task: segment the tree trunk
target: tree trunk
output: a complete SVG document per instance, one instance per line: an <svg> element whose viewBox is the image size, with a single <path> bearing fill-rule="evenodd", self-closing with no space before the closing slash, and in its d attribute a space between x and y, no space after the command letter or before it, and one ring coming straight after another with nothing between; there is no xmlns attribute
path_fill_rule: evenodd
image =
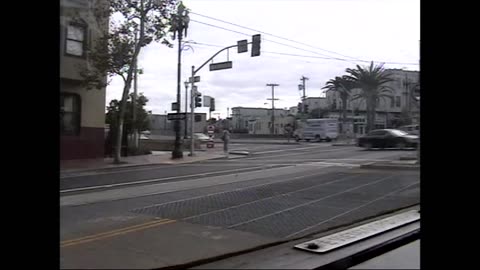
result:
<svg viewBox="0 0 480 270"><path fill-rule="evenodd" d="M347 100L345 97L342 101L342 123L340 133L343 134L345 130L345 126L347 115Z"/></svg>
<svg viewBox="0 0 480 270"><path fill-rule="evenodd" d="M123 92L121 103L120 105L119 118L117 129L117 134L116 138L115 147L114 161L115 165L120 163L122 144L123 132L124 118L127 100L128 96L129 88L128 86L131 84L131 77L130 80L130 84L128 78L132 76L128 76L125 85Z"/></svg>
<svg viewBox="0 0 480 270"><path fill-rule="evenodd" d="M124 87L122 97L120 104L119 119L117 130L117 135L115 145L114 164L120 164L123 131L124 118L128 96L129 91L131 87L133 77L134 65L133 65L136 61L139 53L141 49L141 45L144 41L144 37L145 25L144 23L145 19L145 15L144 11L143 0L141 2L140 30L139 38L136 42L133 56L132 57L131 65L129 66L127 76Z"/></svg>
<svg viewBox="0 0 480 270"><path fill-rule="evenodd" d="M375 123L375 108L372 100L369 98L366 103L367 107L367 128L366 132L369 132L374 129Z"/></svg>

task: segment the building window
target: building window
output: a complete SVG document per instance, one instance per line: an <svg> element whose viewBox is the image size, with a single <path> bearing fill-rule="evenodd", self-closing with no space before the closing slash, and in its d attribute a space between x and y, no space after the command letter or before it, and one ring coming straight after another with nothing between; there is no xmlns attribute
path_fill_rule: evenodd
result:
<svg viewBox="0 0 480 270"><path fill-rule="evenodd" d="M79 95L66 93L61 93L60 98L60 131L61 135L79 135L80 131L80 122L81 104L81 100Z"/></svg>
<svg viewBox="0 0 480 270"><path fill-rule="evenodd" d="M401 107L401 101L400 96L396 96L396 107Z"/></svg>
<svg viewBox="0 0 480 270"><path fill-rule="evenodd" d="M81 24L75 23L71 23L67 28L65 47L65 54L80 57L85 57L86 39L86 26Z"/></svg>

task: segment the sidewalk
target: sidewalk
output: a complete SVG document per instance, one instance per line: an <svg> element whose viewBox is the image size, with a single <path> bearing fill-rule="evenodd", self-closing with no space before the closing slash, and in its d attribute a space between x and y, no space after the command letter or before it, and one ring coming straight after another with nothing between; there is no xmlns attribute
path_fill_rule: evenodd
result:
<svg viewBox="0 0 480 270"><path fill-rule="evenodd" d="M61 174L66 174L90 171L115 169L120 168L125 168L166 164L179 164L190 163L204 160L224 158L223 148L216 145L216 147L212 149L204 146L199 150L195 150L193 157L188 156L190 151L183 151L183 158L177 159L171 159L171 151L154 151L149 155L132 156L122 157L121 160L122 164L113 164L113 158L95 159L69 160L60 161L60 170ZM236 158L231 156L228 158Z"/></svg>
<svg viewBox="0 0 480 270"><path fill-rule="evenodd" d="M360 166L360 168L367 169L389 169L412 170L418 170L420 169L420 165L417 160L417 152L415 151L416 152L409 153L399 157L399 160L382 161L374 162L366 164Z"/></svg>

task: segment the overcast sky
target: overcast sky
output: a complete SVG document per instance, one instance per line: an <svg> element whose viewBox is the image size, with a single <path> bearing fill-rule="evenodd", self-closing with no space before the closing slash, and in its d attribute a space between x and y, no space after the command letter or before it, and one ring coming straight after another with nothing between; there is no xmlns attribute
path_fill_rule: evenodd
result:
<svg viewBox="0 0 480 270"><path fill-rule="evenodd" d="M257 57L250 57L250 44L248 53L238 54L235 47L229 54L229 60L233 62L233 69L209 71L208 63L198 74L201 78L201 82L196 84L201 94L216 97L216 113L220 113L221 118L227 117L227 108L239 106L248 107L272 107L267 98L271 98L271 88L266 86L267 82L281 85L275 88L275 108L284 108L298 105L301 94L297 89L302 75L308 77L306 95L310 97L322 96L322 88L329 79L345 74L345 68L354 68L356 64L369 65L352 59L380 62L394 62L402 64L385 64L385 68L402 68L410 70L419 70L420 10L420 0L184 0L185 5L193 12L257 30L306 44L300 44L268 35L262 33L261 55ZM144 68L144 74L139 76L138 91L143 93L150 99L146 108L156 114L171 112L171 104L176 98L177 64L177 40L173 49L159 44L152 44L142 49L139 60L139 67ZM247 39L251 42L251 35L259 33L194 14L190 14L191 20L186 40L223 47L236 44L238 40ZM200 66L222 47L192 44L193 50L184 51L182 55L182 71L181 106L183 112L185 88L183 82L190 77L192 65ZM116 77L107 88L107 101L121 98L122 80ZM194 20L240 32L247 34L235 33L199 23ZM227 55L225 51L215 58L214 62L227 61ZM197 108L196 112L208 112L208 108ZM342 58L350 61L335 60L322 58ZM309 57L289 56L284 54L302 55Z"/></svg>

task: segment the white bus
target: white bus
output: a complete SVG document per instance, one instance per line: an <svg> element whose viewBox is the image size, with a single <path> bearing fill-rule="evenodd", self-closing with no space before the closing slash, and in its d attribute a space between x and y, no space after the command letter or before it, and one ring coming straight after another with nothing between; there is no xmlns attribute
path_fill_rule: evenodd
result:
<svg viewBox="0 0 480 270"><path fill-rule="evenodd" d="M320 119L308 119L304 128L302 134L299 134L295 137L297 141L301 140L312 141L310 140L317 141L321 141L323 140L328 142L332 140L336 140L338 136L338 120L329 118L322 118Z"/></svg>

